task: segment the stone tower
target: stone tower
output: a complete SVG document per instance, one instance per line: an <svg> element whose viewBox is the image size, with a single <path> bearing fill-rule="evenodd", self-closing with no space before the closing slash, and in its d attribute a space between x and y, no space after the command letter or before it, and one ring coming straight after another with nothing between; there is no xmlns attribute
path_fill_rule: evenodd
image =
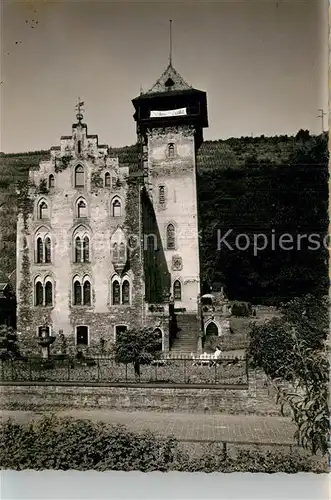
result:
<svg viewBox="0 0 331 500"><path fill-rule="evenodd" d="M197 197L196 178L196 153L203 140L202 129L208 126L206 93L189 86L174 68L170 60L169 65L151 89L147 93L143 93L132 101L135 108L134 118L137 124L137 134L141 149L142 166L144 171L146 197L153 208L155 223L155 229L159 235L162 247L156 250L162 252L170 278L168 291L174 304L174 310L181 314L191 315L197 326L198 310L198 297L200 293L199 251ZM156 291L158 273L153 271L151 277L145 274L146 290ZM155 283L149 284L148 281L154 279ZM193 325L184 325L190 329ZM198 330L199 325L192 329Z"/></svg>

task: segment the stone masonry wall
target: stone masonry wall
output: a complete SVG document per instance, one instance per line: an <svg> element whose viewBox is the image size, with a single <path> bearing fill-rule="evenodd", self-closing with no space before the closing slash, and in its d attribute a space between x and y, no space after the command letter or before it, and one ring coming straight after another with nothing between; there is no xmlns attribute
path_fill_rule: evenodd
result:
<svg viewBox="0 0 331 500"><path fill-rule="evenodd" d="M96 384L72 385L68 383L60 385L51 385L46 383L18 385L3 384L1 388L0 408L47 411L52 409L68 407L73 408L88 408L113 409L129 411L141 410L149 411L205 412L216 413L239 414L280 415L279 407L275 403L273 398L264 387L259 384L259 378L251 372L249 386L222 388L204 388L176 387L172 386L162 387L155 386L125 387Z"/></svg>

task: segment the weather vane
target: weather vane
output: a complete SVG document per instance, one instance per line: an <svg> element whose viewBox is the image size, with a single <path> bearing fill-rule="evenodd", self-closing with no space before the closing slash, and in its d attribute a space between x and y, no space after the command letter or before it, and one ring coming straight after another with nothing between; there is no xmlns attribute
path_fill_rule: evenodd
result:
<svg viewBox="0 0 331 500"><path fill-rule="evenodd" d="M81 101L80 97L78 97L78 102L75 107L75 111L77 111L76 118L77 118L79 122L83 119L83 115L82 112L85 111L83 105L84 107L84 101Z"/></svg>

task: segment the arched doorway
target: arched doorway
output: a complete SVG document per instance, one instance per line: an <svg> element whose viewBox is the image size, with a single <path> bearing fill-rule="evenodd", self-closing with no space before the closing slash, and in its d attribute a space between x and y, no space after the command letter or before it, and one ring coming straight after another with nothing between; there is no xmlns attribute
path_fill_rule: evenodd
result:
<svg viewBox="0 0 331 500"><path fill-rule="evenodd" d="M160 328L156 328L155 327L154 332L159 341L159 346L157 350L158 352L162 352L162 332Z"/></svg>
<svg viewBox="0 0 331 500"><path fill-rule="evenodd" d="M216 324L212 321L207 325L206 330L206 337L213 336L218 336L218 328Z"/></svg>

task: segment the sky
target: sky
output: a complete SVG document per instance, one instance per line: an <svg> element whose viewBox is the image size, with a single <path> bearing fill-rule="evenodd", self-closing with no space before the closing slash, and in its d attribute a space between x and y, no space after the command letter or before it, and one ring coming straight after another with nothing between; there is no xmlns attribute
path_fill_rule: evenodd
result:
<svg viewBox="0 0 331 500"><path fill-rule="evenodd" d="M131 99L139 95L141 88L147 92L168 65L169 49L169 19L172 19L173 66L191 86L207 92L209 127L204 133L205 139L212 140L231 137L286 134L293 135L301 128L321 133L321 120L317 118L319 108L328 109L327 61L328 53L328 0L277 0L185 1L167 2L155 0L147 2L67 0L63 1L19 1L5 0L1 7L1 57L0 114L1 122L0 151L8 153L46 149L59 144L60 136L70 134L75 117L74 107L79 96L85 103L84 121L88 124L89 133L99 135L99 142L115 147L134 144L136 136Z"/></svg>

